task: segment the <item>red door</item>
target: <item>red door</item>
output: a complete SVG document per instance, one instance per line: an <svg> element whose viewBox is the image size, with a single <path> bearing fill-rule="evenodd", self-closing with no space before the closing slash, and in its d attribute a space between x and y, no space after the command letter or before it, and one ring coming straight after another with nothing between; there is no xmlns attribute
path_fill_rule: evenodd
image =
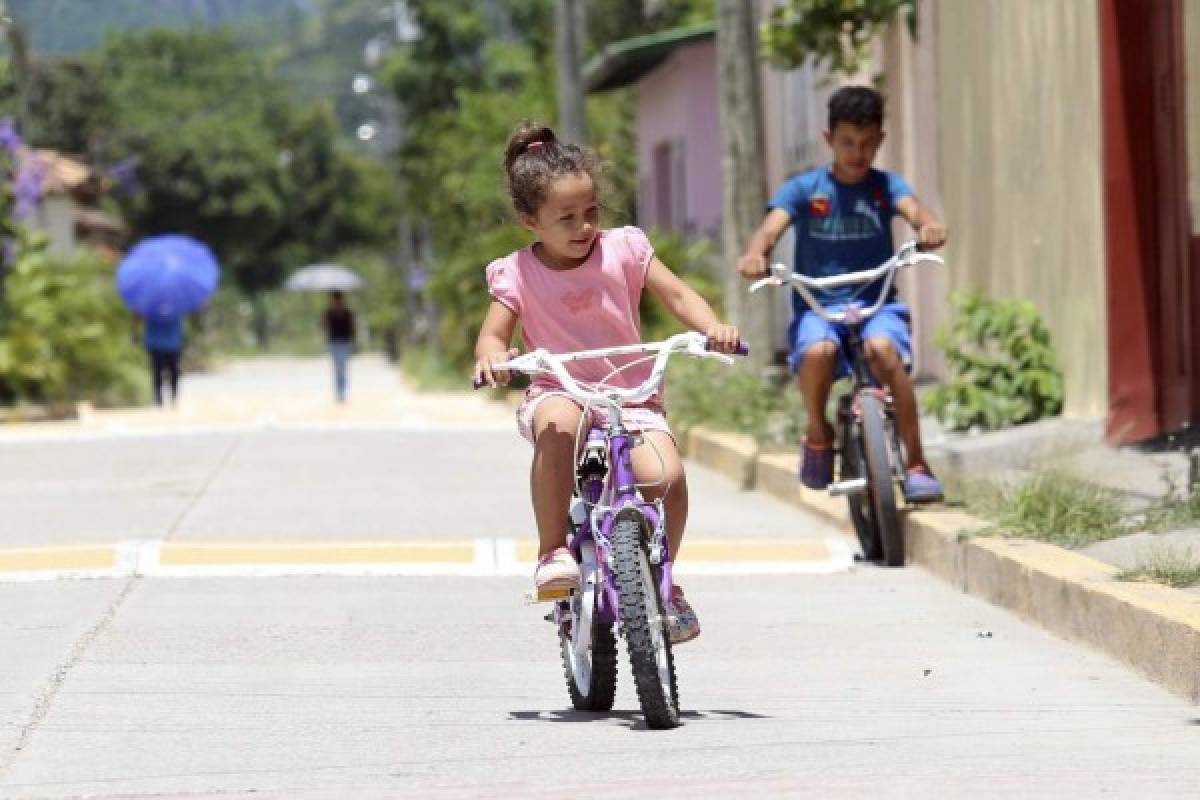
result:
<svg viewBox="0 0 1200 800"><path fill-rule="evenodd" d="M1200 366L1197 351L1198 281L1193 278L1188 264L1200 248L1192 244L1188 215L1184 91L1183 17L1180 0L1099 0L1101 38L1103 153L1108 289L1109 409L1105 435L1114 443L1138 441L1178 430L1200 419Z"/></svg>

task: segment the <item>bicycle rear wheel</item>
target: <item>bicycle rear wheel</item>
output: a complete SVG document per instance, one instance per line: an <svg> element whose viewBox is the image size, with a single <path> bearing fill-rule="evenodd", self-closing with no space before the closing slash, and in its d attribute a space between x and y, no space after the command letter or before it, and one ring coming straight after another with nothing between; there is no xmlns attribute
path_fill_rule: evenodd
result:
<svg viewBox="0 0 1200 800"><path fill-rule="evenodd" d="M677 682L672 653L659 586L661 571L650 564L642 530L642 520L633 516L624 516L615 523L612 539L616 582L620 597L620 615L638 698L647 726L653 729L668 729L678 726L680 721Z"/></svg>
<svg viewBox="0 0 1200 800"><path fill-rule="evenodd" d="M573 708L583 711L610 711L614 703L617 678L617 653L616 640L612 626L599 622L595 613L602 577L596 560L594 543L586 541L581 548L581 589L570 600L572 614L570 626L560 630L560 650L566 682Z"/></svg>
<svg viewBox="0 0 1200 800"><path fill-rule="evenodd" d="M885 564L892 567L904 566L905 561L905 548L904 533L896 505L894 477L883 401L876 393L864 392L859 397L862 425L863 443L868 482L868 492Z"/></svg>

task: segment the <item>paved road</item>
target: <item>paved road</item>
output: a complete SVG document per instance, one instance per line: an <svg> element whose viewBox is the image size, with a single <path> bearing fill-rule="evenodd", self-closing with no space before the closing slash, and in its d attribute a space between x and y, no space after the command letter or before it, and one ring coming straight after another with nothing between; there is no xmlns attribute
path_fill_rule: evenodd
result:
<svg viewBox="0 0 1200 800"><path fill-rule="evenodd" d="M727 546L726 574L686 579L705 634L677 652L685 725L672 732L645 731L624 670L612 715L568 712L552 629L520 599L528 580L512 577L317 575L241 578L236 565L209 577L0 582L0 797L150 796L327 797L729 796L735 793L824 797L1191 796L1200 777L1200 712L1106 659L1044 634L1009 615L952 591L918 570L843 569L825 574L757 575ZM360 396L347 410L323 406L323 364L249 366L190 388L194 404L172 414L98 414L75 426L0 431L0 547L112 542L116 540L325 542L447 540L481 536L526 538L531 527L524 494L528 451L509 429L511 411L475 405L477 398L414 398L377 364L356 364ZM696 514L692 542L749 538L774 543L823 541L832 534L822 524L760 496L735 492L713 475L692 469Z"/></svg>

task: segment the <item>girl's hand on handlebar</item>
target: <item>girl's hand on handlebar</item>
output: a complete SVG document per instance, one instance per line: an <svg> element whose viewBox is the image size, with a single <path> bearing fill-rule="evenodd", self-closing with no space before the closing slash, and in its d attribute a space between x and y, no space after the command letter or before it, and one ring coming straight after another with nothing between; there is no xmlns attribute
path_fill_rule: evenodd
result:
<svg viewBox="0 0 1200 800"><path fill-rule="evenodd" d="M720 323L712 325L705 331L708 341L708 346L710 350L726 354L735 354L740 342L740 335L736 326Z"/></svg>
<svg viewBox="0 0 1200 800"><path fill-rule="evenodd" d="M755 280L766 276L769 272L766 258L759 254L746 254L738 259L737 264L738 271L746 280Z"/></svg>
<svg viewBox="0 0 1200 800"><path fill-rule="evenodd" d="M496 352L487 354L477 360L474 370L474 381L477 385L486 384L493 387L500 385L507 385L511 379L511 371L495 369L493 365L509 360L517 356L519 352L517 348L512 348L505 352Z"/></svg>
<svg viewBox="0 0 1200 800"><path fill-rule="evenodd" d="M948 232L946 226L937 222L924 224L918 231L918 243L921 250L932 250L937 249L943 246L947 240Z"/></svg>

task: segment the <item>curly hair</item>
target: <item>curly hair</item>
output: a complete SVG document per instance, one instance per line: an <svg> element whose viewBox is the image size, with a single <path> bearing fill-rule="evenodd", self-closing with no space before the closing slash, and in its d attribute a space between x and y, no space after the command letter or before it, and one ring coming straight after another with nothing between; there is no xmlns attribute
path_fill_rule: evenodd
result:
<svg viewBox="0 0 1200 800"><path fill-rule="evenodd" d="M845 86L833 93L828 102L828 130L833 131L839 123L844 122L861 127L883 124L885 100L877 90L863 86Z"/></svg>
<svg viewBox="0 0 1200 800"><path fill-rule="evenodd" d="M521 214L534 215L545 201L548 187L554 179L564 175L586 174L596 180L600 169L599 160L593 152L577 145L559 142L553 130L545 125L525 120L513 133L506 147L504 163L508 190L514 209Z"/></svg>

